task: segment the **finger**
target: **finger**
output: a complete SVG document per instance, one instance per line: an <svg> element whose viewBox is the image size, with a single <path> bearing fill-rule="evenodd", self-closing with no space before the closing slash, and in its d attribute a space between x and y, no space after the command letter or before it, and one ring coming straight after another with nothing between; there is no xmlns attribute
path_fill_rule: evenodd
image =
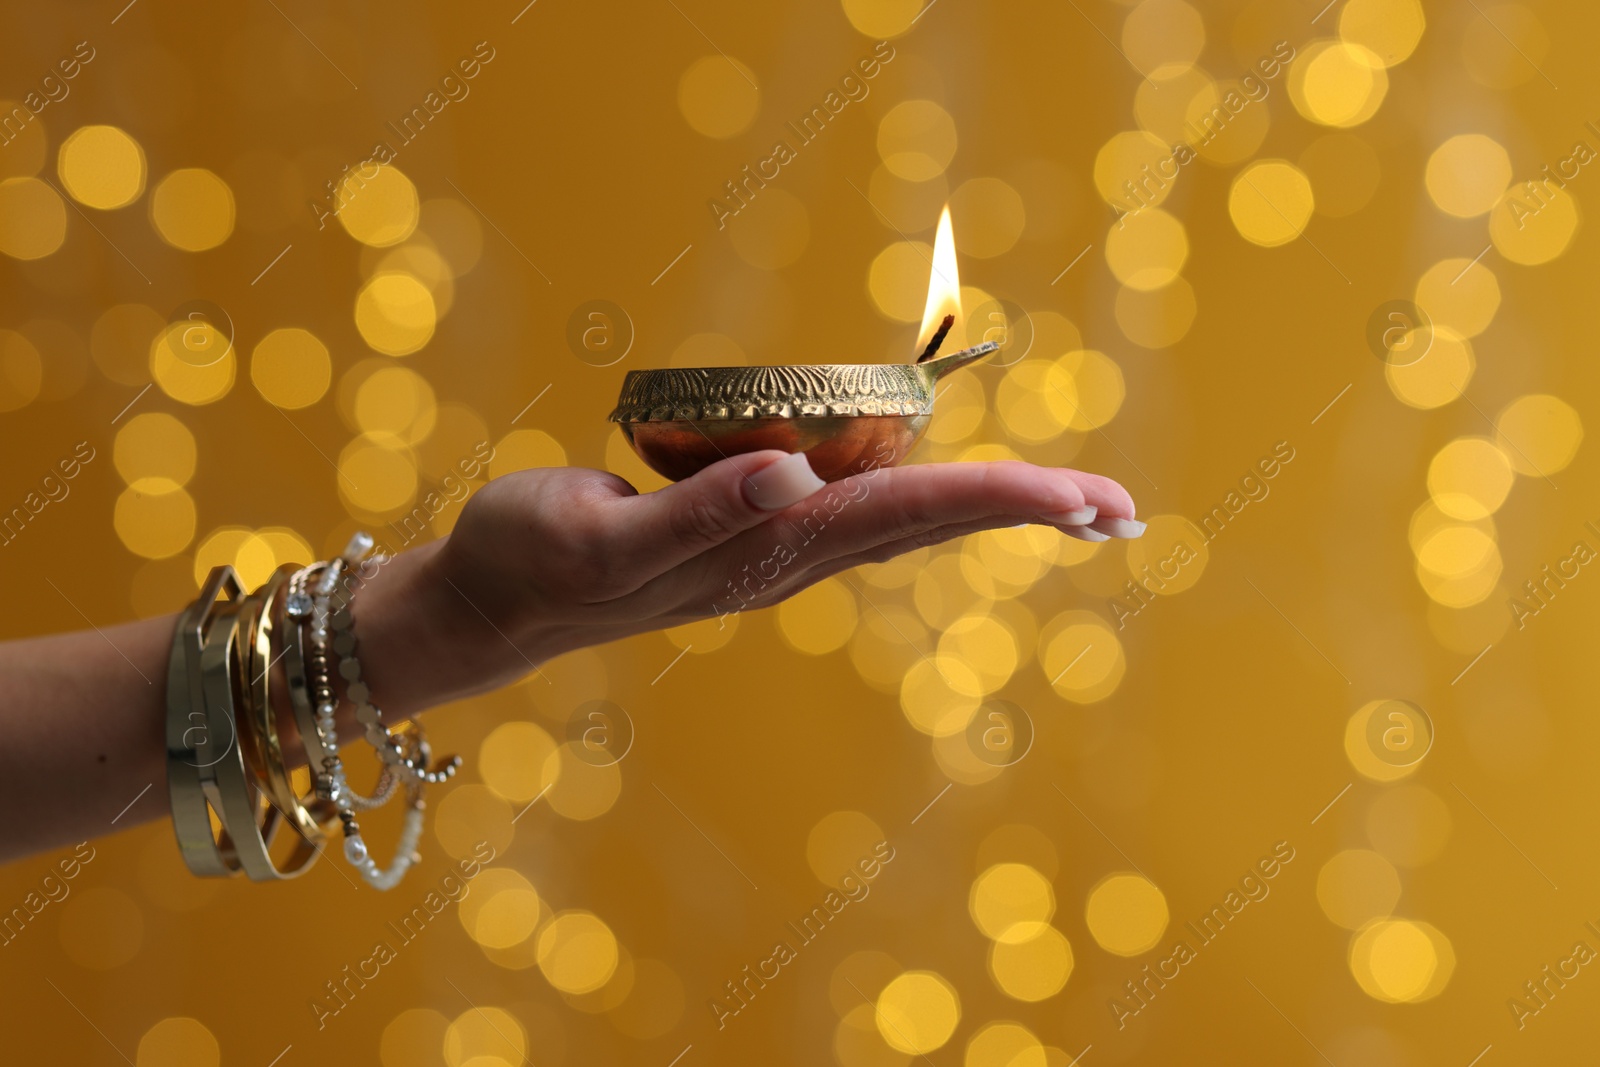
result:
<svg viewBox="0 0 1600 1067"><path fill-rule="evenodd" d="M1096 507L1099 519L1112 518L1133 519L1135 515L1135 505L1129 493L1116 481L1099 475L1073 470L1063 472L1082 490L1086 504Z"/></svg>
<svg viewBox="0 0 1600 1067"><path fill-rule="evenodd" d="M811 495L826 484L813 472L805 454L765 450L726 458L671 486L612 503L620 550L646 562L644 580L667 571L759 525L783 509Z"/></svg>
<svg viewBox="0 0 1600 1067"><path fill-rule="evenodd" d="M1098 513L1085 503L1081 489L1069 471L1012 461L935 464L885 469L853 476L828 486L828 490L780 512L775 523L740 540L756 551L762 543L782 539L817 563L867 550L945 526L988 521L997 527L1030 520L1080 526L1093 521Z"/></svg>

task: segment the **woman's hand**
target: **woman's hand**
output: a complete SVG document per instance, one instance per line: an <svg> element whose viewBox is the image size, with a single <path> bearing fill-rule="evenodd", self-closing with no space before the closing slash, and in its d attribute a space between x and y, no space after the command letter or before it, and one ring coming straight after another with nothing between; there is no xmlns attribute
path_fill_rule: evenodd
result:
<svg viewBox="0 0 1600 1067"><path fill-rule="evenodd" d="M695 620L773 604L834 573L981 530L1033 522L1088 540L1139 536L1132 499L1120 485L1103 477L1020 462L928 464L875 469L827 485L813 474L803 454L763 451L727 458L676 484L643 495L613 473L575 468L534 469L500 477L482 488L467 505L448 539L395 558L355 600L365 673L386 707L402 712L509 683L560 652Z"/></svg>

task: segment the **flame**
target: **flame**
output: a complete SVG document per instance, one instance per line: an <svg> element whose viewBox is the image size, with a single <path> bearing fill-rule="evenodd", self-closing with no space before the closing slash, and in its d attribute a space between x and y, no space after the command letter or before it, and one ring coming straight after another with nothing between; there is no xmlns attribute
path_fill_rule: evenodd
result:
<svg viewBox="0 0 1600 1067"><path fill-rule="evenodd" d="M948 203L943 209L937 230L925 310L914 354L920 354L936 332L943 318L951 313L956 317L953 326L940 348L941 353L955 352L967 347L965 323L960 300L960 286L950 213Z"/></svg>

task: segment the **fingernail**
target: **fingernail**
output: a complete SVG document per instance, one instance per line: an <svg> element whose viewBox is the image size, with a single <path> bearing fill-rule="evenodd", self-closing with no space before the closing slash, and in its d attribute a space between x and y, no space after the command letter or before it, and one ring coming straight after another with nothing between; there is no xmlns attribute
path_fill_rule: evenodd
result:
<svg viewBox="0 0 1600 1067"><path fill-rule="evenodd" d="M744 478L744 496L752 506L765 511L781 509L804 499L823 487L826 483L813 472L805 453L793 453Z"/></svg>
<svg viewBox="0 0 1600 1067"><path fill-rule="evenodd" d="M1095 518L1097 514L1097 508L1093 506L1086 506L1080 509L1054 513L1044 516L1050 523L1066 526L1082 526L1090 524Z"/></svg>
<svg viewBox="0 0 1600 1067"><path fill-rule="evenodd" d="M1127 539L1138 538L1146 529L1146 524L1137 520L1107 517L1099 519L1090 524L1090 528L1112 537Z"/></svg>
<svg viewBox="0 0 1600 1067"><path fill-rule="evenodd" d="M1100 532L1088 526L1079 525L1073 526L1058 527L1061 532L1074 538L1090 542L1102 542L1110 539L1109 535Z"/></svg>

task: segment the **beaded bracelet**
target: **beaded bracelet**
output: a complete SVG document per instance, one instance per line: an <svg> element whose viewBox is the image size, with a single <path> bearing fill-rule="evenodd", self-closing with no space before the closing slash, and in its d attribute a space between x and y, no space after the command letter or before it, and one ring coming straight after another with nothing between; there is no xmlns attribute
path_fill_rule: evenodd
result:
<svg viewBox="0 0 1600 1067"><path fill-rule="evenodd" d="M450 779L461 763L454 755L434 763L424 729L412 721L388 729L360 673L351 603L355 588L345 575L372 551L372 538L359 533L339 558L301 568L281 567L264 586L246 597L231 566L214 567L196 601L179 617L168 665L166 733L174 828L185 863L199 876L246 875L254 880L285 879L305 872L320 854L323 840L336 822L343 828L345 856L374 888L391 889L418 858L426 785ZM381 773L371 797L351 789L338 754L336 670L369 741L380 757ZM363 840L355 813L380 806L404 792L407 804L396 855L387 868L378 868ZM283 755L280 727L296 727L308 758L314 792L303 798L295 787ZM285 825L294 830L288 849L274 847ZM290 714L279 720L280 691L287 691ZM281 690L272 670L283 661Z"/></svg>

